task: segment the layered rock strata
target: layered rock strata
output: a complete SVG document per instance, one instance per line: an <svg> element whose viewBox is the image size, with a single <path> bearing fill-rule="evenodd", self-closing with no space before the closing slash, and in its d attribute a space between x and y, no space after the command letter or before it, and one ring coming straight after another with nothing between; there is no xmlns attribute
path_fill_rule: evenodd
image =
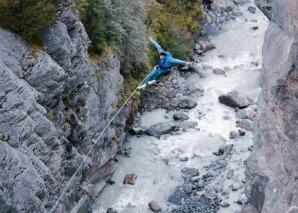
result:
<svg viewBox="0 0 298 213"><path fill-rule="evenodd" d="M87 212L89 205L94 197L99 193L111 176L116 166L114 159L118 149L125 137L124 129L126 124L126 118L129 114L129 107L125 108L115 119L99 139L100 134L117 111L123 82L123 78L120 74L120 64L118 59L112 54L107 55L105 62L96 65L90 62L87 50L90 41L80 20L74 12L74 1L66 1L55 26L49 29L45 34L43 47L34 49L13 33L0 28L0 121L0 212L50 212L55 202L59 202L54 212ZM59 198L65 187L69 187L64 194Z"/></svg>
<svg viewBox="0 0 298 213"><path fill-rule="evenodd" d="M298 204L298 160L297 156L298 146L298 133L297 126L298 116L297 112L298 90L298 18L298 3L294 0L280 0L276 1L256 0L256 3L271 21L271 23L266 33L263 48L263 69L260 82L262 89L262 93L258 103L259 109L254 130L255 134L254 143L254 150L247 162L247 176L248 194L251 200L251 205L261 212L267 213L272 212L278 213L291 212L296 212Z"/></svg>

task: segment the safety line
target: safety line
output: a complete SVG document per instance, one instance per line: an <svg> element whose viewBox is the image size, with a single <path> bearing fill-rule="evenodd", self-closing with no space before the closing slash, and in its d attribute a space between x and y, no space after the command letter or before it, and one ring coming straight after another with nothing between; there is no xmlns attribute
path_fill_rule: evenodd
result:
<svg viewBox="0 0 298 213"><path fill-rule="evenodd" d="M86 155L87 156L88 156L94 147L97 143L100 138L112 122L114 119L119 113L122 109L128 102L134 94L138 89L138 86L142 85L143 83L148 77L152 72L144 78L135 89L128 98L123 105L119 108L117 112L110 120L106 126L102 131L100 135L98 136L96 140L92 140L93 144ZM84 162L84 158L81 163L75 172L72 176L58 198L54 205L51 209L49 213L53 213L54 211L57 207L59 203L59 202L65 194L67 189L68 189L71 183L78 172L79 170L82 166Z"/></svg>

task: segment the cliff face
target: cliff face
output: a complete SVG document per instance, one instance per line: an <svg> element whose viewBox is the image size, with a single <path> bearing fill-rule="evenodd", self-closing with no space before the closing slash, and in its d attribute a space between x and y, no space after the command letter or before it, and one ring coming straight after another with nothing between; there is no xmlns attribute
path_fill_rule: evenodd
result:
<svg viewBox="0 0 298 213"><path fill-rule="evenodd" d="M124 130L126 123L125 118L128 114L128 107L116 117L115 121L107 128L102 137L98 137L112 116L116 113L123 81L123 77L119 74L120 64L117 58L111 54L107 56L106 62L96 65L89 62L87 48L89 40L84 28L76 15L72 11L73 1L67 1L68 5L64 5L63 11L59 16L59 20L55 26L48 30L44 39L44 50L33 49L17 36L3 29L0 29L0 81L0 159L0 212L49 212L72 176L83 161L81 168L77 173L54 212L86 212L93 197L97 195L111 176L116 166L113 159L125 135ZM88 154L88 152L93 145L95 139L96 144Z"/></svg>
<svg viewBox="0 0 298 213"><path fill-rule="evenodd" d="M298 134L297 126L298 122L298 28L298 2L295 0L279 0L275 1L259 0L255 2L265 13L270 19L271 23L265 35L265 42L263 46L263 69L261 77L261 81L262 93L258 104L259 106L258 118L255 127L254 151L247 162L247 179L250 190L251 204L261 212L271 212L282 213L290 211L290 209L297 211L298 199Z"/></svg>

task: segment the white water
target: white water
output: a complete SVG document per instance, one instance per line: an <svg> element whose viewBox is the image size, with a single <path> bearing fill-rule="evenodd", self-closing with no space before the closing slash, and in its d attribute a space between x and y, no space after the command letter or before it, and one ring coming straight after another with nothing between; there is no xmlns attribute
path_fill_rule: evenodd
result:
<svg viewBox="0 0 298 213"><path fill-rule="evenodd" d="M261 69L261 50L265 31L269 22L259 10L254 14L247 11L248 6L255 6L252 2L239 7L244 15L222 26L223 30L220 34L212 39L217 49L209 51L203 59L202 64L208 65L214 68L226 68L226 76L212 74L212 69L208 70L206 79L195 75L187 80L193 84L200 83L205 90L204 96L197 99L197 107L185 112L190 116L189 120L198 122L198 128L188 130L179 135L163 136L159 139L147 136L138 137L129 135L124 147L132 147L131 157L119 156L118 167L112 178L114 185L107 185L93 205L93 213L105 213L110 206L119 213L141 213L152 212L148 207L148 203L152 200L156 200L163 210L169 210L170 206L166 201L168 197L181 182L181 168L186 166L200 169L200 174L204 174L204 167L216 158L211 152L216 152L221 145L227 143L233 143L237 152L232 157L229 169L233 169L238 180L244 180L244 170L243 161L250 155L246 150L252 143L253 137L252 133L248 132L236 142L229 139L229 133L233 130L238 131L234 109L223 105L218 102L218 96L231 91L236 90L248 96L255 98L259 95L260 91L258 80ZM156 110L142 115L142 125L147 126L167 120L171 121L173 112L167 113L163 110ZM239 192L230 192L230 196L227 200L230 204L230 208L221 208L219 212L224 213L233 212L242 207L234 203L239 196ZM135 185L123 185L122 182L125 176L133 172L138 176ZM233 180L226 180L224 184L226 188L231 185ZM186 156L190 159L182 163L178 158ZM252 65L251 62L258 62L258 66ZM259 26L257 30L250 29L255 26ZM167 165L163 159L169 160ZM224 54L224 58L217 57Z"/></svg>

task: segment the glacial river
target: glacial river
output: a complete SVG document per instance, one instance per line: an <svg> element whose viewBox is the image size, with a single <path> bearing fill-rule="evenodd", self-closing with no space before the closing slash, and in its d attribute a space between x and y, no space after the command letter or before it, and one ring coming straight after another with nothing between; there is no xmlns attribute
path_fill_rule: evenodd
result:
<svg viewBox="0 0 298 213"><path fill-rule="evenodd" d="M223 24L221 32L211 40L217 48L205 53L201 63L205 65L226 70L226 75L216 75L212 73L212 69L206 71L206 78L201 78L196 74L189 80L192 84L200 84L204 89L204 95L196 100L198 104L195 108L184 112L190 116L189 121L195 121L199 124L196 129L190 129L179 135L173 135L163 136L159 139L148 136L137 137L130 134L124 144L124 148L131 148L131 157L126 157L122 155L116 156L119 160L117 169L112 178L115 184L106 186L93 205L93 213L105 213L110 206L119 213L148 213L152 212L148 207L148 203L154 199L164 211L170 210L170 204L166 202L168 197L182 181L180 169L186 166L198 168L202 175L205 165L209 164L215 157L211 152L216 152L222 144L232 143L229 139L229 134L231 130L238 131L234 109L219 103L218 96L236 90L243 94L256 99L260 93L259 76L262 67L262 47L265 31L269 23L266 17L257 9L255 14L248 11L248 6L255 6L252 1L237 8L244 15ZM167 112L163 110L156 110L151 112L147 112L142 115L142 126L149 126L164 121L171 121L173 112ZM240 179L244 179L244 166L238 168L239 160L243 161L247 158L249 153L240 151L234 158L235 163L233 167L236 176ZM245 150L252 145L253 137L252 131L245 134L234 146L239 150ZM219 212L226 213L236 211L242 207L235 202L239 194L231 192L229 199L230 208L221 208ZM125 176L134 172L137 176L135 185L122 185ZM180 161L180 157L188 157L189 161ZM164 159L169 160L167 165ZM259 27L255 31L253 27Z"/></svg>

